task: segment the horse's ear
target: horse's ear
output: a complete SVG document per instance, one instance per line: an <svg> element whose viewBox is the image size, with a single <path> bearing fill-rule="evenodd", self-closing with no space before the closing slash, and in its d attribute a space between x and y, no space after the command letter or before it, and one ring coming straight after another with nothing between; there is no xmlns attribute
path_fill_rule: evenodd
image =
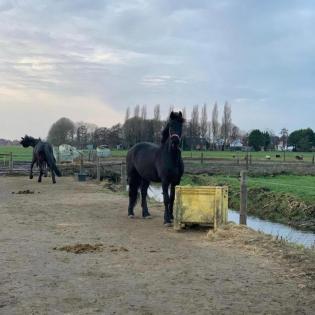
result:
<svg viewBox="0 0 315 315"><path fill-rule="evenodd" d="M175 119L175 115L174 111L171 111L170 115L170 119L173 119L171 120Z"/></svg>
<svg viewBox="0 0 315 315"><path fill-rule="evenodd" d="M182 118L183 118L182 113L183 112L179 111L179 117Z"/></svg>

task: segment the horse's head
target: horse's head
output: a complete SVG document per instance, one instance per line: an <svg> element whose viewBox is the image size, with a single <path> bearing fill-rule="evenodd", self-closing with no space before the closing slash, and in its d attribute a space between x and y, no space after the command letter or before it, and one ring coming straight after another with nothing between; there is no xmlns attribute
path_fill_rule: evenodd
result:
<svg viewBox="0 0 315 315"><path fill-rule="evenodd" d="M170 140L170 144L173 149L177 149L179 146L181 141L182 133L182 126L184 122L184 119L181 112L182 111L176 112L171 111L170 116L168 124L168 129Z"/></svg>
<svg viewBox="0 0 315 315"><path fill-rule="evenodd" d="M34 139L34 138L27 135L23 136L25 137L21 137L21 139L20 143L23 147L27 148L25 147L33 146L35 145L36 139Z"/></svg>
<svg viewBox="0 0 315 315"><path fill-rule="evenodd" d="M29 136L27 135L24 136L26 137L21 137L21 139L20 144L24 147L29 147L30 145L29 140Z"/></svg>

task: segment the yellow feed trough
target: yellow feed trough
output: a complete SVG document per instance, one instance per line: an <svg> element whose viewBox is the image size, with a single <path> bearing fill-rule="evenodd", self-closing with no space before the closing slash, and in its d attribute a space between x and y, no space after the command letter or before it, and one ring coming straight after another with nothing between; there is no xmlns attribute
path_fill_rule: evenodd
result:
<svg viewBox="0 0 315 315"><path fill-rule="evenodd" d="M175 209L174 228L179 229L188 224L196 224L211 225L215 230L219 225L227 223L228 207L228 187L224 186L223 187L213 186L199 186L195 187L185 186L176 186Z"/></svg>

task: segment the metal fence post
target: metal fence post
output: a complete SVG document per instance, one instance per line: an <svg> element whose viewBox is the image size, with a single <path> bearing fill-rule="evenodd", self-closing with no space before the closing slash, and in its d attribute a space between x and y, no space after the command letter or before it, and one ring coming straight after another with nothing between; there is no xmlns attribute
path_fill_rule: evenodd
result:
<svg viewBox="0 0 315 315"><path fill-rule="evenodd" d="M240 218L239 223L243 225L245 225L247 224L246 220L247 222L247 171L241 171L240 176L241 174L240 193Z"/></svg>

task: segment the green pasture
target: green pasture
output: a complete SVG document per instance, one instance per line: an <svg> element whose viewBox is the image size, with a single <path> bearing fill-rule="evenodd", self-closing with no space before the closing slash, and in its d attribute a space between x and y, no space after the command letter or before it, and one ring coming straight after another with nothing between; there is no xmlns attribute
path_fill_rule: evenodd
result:
<svg viewBox="0 0 315 315"><path fill-rule="evenodd" d="M265 188L269 191L276 193L288 193L298 198L299 199L311 204L315 204L315 176L306 176L284 175L279 175L277 176L266 176L248 177L248 188ZM204 175L184 175L180 185L186 185L190 184L195 185L228 185L232 190L236 191L240 189L240 181L238 177L219 175L212 176Z"/></svg>
<svg viewBox="0 0 315 315"><path fill-rule="evenodd" d="M297 161L296 156L303 156L303 161L312 162L312 158L315 153L311 152L285 152L269 151L267 152L250 152L253 160L257 160L266 161L266 156L270 156L270 161L276 162L280 162L287 161ZM182 156L185 158L201 158L202 153L204 158L223 159L229 159L231 160L239 158L240 159L244 159L246 155L246 152L238 151L182 151ZM112 150L112 156L117 157L125 157L128 150ZM276 155L280 155L281 156L277 158Z"/></svg>
<svg viewBox="0 0 315 315"><path fill-rule="evenodd" d="M8 160L10 158L7 156L3 156L3 154L10 154L12 151L14 161L30 161L32 157L32 148L24 148L21 146L0 146L0 161L4 160L4 159Z"/></svg>
<svg viewBox="0 0 315 315"><path fill-rule="evenodd" d="M241 160L245 158L246 152L236 151L182 151L182 156L185 158L201 158L202 153L205 159L209 158L216 159L227 159L233 160L238 158ZM21 146L0 146L0 154L12 152L14 156L14 160L26 161L31 160L31 156L32 148L24 148ZM284 162L284 152L271 151L273 152L251 152L252 160L255 161L266 161L266 156L270 156L270 160L267 161L275 162ZM312 162L313 157L315 153L311 152L285 152L285 161L297 161L296 158L297 155L303 155L303 162ZM115 157L123 158L127 155L127 150L120 150L112 149L112 156ZM281 156L277 158L276 155L280 155Z"/></svg>

